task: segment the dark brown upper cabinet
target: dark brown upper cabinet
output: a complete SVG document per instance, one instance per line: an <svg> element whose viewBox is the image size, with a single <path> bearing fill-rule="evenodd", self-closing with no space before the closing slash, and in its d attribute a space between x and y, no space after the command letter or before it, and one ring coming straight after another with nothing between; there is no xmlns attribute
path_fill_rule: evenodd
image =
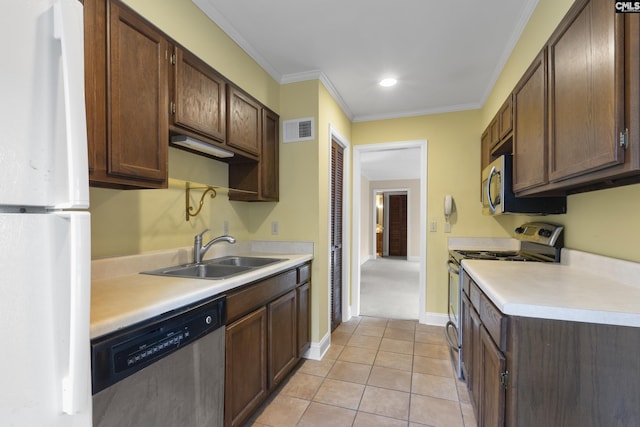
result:
<svg viewBox="0 0 640 427"><path fill-rule="evenodd" d="M619 135L624 132L624 16L615 12L609 0L578 0L573 6L551 37L548 43L549 63L549 150L550 159L549 178L551 182L557 182L623 163L625 158L625 149L619 142Z"/></svg>
<svg viewBox="0 0 640 427"><path fill-rule="evenodd" d="M226 82L224 78L215 72L212 68L190 52L175 46L172 61L174 66L173 81L173 99L171 107L172 112L171 131L175 133L186 133L205 142L215 142L224 143L226 139Z"/></svg>
<svg viewBox="0 0 640 427"><path fill-rule="evenodd" d="M513 92L514 130L515 136L513 146L514 171L513 180L513 191L517 192L540 186L548 183L547 162L547 90L546 50L542 50L537 56L516 86Z"/></svg>
<svg viewBox="0 0 640 427"><path fill-rule="evenodd" d="M231 188L249 191L245 192L229 191L229 199L237 201L279 201L279 116L268 108L261 106L261 131L259 137L261 148L261 155L258 161L247 159L237 159L230 161L229 172L229 185Z"/></svg>
<svg viewBox="0 0 640 427"><path fill-rule="evenodd" d="M228 115L227 117L227 145L246 153L256 158L260 157L261 113L261 104L240 89L228 83L227 88Z"/></svg>
<svg viewBox="0 0 640 427"><path fill-rule="evenodd" d="M164 35L133 11L118 1L85 0L85 78L89 151L89 176L91 185L121 188L167 188L168 129L168 92L169 42Z"/></svg>

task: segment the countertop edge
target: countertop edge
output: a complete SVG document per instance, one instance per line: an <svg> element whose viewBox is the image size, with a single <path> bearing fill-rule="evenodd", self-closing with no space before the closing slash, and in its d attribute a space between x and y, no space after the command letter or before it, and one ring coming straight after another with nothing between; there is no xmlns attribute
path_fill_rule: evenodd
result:
<svg viewBox="0 0 640 427"><path fill-rule="evenodd" d="M237 253L233 255L263 256L283 258L283 261L223 280L213 280L156 276L134 273L96 279L92 280L92 297L90 338L94 339L184 306L225 293L231 290L280 273L313 260L313 253L278 254L271 252L249 252Z"/></svg>

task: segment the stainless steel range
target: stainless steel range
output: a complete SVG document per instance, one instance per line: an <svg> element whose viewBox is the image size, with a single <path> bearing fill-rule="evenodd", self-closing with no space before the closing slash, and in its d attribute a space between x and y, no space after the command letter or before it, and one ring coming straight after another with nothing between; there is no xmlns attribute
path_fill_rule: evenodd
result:
<svg viewBox="0 0 640 427"><path fill-rule="evenodd" d="M560 255L563 244L563 226L540 222L530 222L522 225L514 230L514 238L518 240L520 244L519 250L504 250L492 248L463 248L450 250L447 265L449 273L448 312L449 318L445 330L445 335L453 352L459 377L463 378L461 366L462 340L462 334L460 318L462 296L461 295L462 289L461 260L466 259L476 259L492 261L543 262L560 262Z"/></svg>

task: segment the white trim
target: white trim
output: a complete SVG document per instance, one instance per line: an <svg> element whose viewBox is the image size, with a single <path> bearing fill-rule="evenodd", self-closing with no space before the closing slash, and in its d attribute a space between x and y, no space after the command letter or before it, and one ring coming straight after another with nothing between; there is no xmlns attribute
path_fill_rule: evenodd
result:
<svg viewBox="0 0 640 427"><path fill-rule="evenodd" d="M447 314L428 312L424 312L424 318L419 322L421 323L438 326L445 326L449 319Z"/></svg>
<svg viewBox="0 0 640 427"><path fill-rule="evenodd" d="M317 360L321 360L324 356L330 347L331 343L331 335L328 331L323 338L318 342L312 342L309 349L302 355L303 358L308 359Z"/></svg>
<svg viewBox="0 0 640 427"><path fill-rule="evenodd" d="M351 245L348 237L351 233L350 219L351 215L350 204L349 202L351 193L350 189L351 173L351 143L335 128L329 123L328 160L328 176L331 180L331 143L333 139L344 149L343 158L343 215L342 219L343 235L342 251L343 255L351 253ZM350 294L349 289L350 266L348 262L343 262L342 273L342 321L348 321L351 317L351 310L349 302L349 298ZM331 254L330 244L327 247L328 255L328 277L330 277L331 271L331 264L330 260ZM328 321L330 330L330 323L332 306L329 304ZM331 192L331 186L329 182L328 191L328 200L332 201ZM331 232L330 227L327 227L328 241L330 243L331 237ZM328 203L328 217L331 218L331 203ZM329 302L331 301L331 287L329 290ZM328 282L330 287L330 279Z"/></svg>
<svg viewBox="0 0 640 427"><path fill-rule="evenodd" d="M420 242L419 257L419 305L418 315L420 323L427 323L432 318L426 311L426 288L427 230L427 148L428 140L409 141L362 145L353 147L353 203L352 210L351 269L352 301L351 312L357 317L360 313L360 269L361 263L360 246L361 238L360 234L361 214L360 198L361 194L361 153L390 150L413 148L420 148L420 191L419 214L419 232L418 237Z"/></svg>

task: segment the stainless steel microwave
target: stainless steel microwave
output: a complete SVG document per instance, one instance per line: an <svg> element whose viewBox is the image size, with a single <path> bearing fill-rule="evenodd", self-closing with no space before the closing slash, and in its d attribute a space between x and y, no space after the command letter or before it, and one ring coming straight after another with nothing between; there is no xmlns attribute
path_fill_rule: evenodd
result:
<svg viewBox="0 0 640 427"><path fill-rule="evenodd" d="M487 166L482 172L482 193L483 215L489 215L512 214L562 214L566 213L566 196L554 197L516 197L512 190L513 174L513 164L512 155L502 155Z"/></svg>

